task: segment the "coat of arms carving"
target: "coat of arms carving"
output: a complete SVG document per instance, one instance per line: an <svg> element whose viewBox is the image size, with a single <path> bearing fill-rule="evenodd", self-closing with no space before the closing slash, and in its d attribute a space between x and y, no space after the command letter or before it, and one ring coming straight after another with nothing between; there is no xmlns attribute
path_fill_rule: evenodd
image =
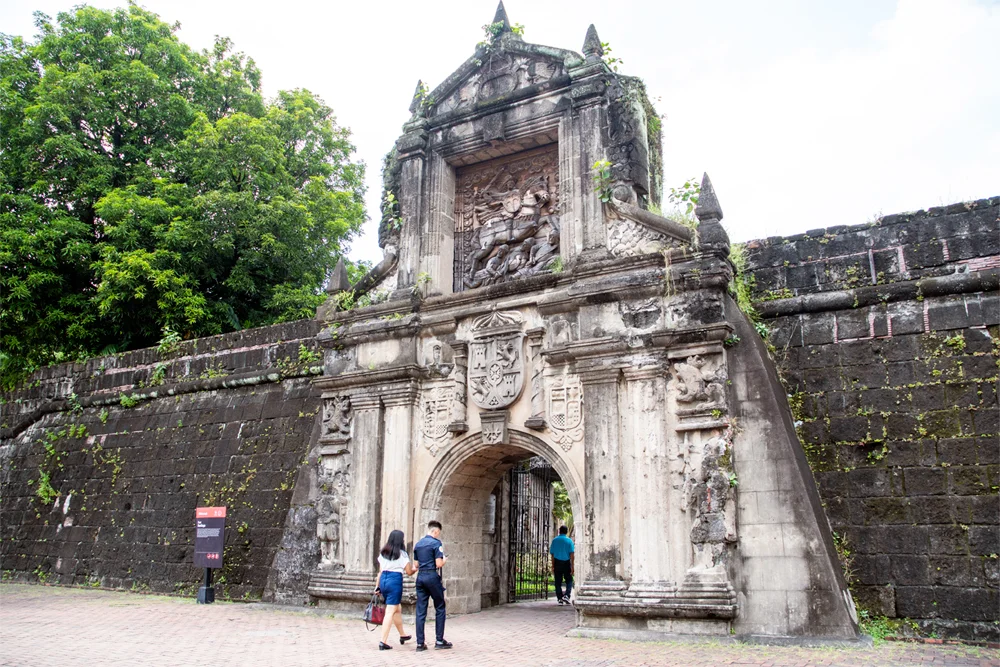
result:
<svg viewBox="0 0 1000 667"><path fill-rule="evenodd" d="M508 314L494 312L477 320L474 324L474 339L469 345L469 357L467 374L470 398L478 407L488 410L497 410L511 405L519 396L523 388L525 371L523 355L523 346L525 335L520 329L520 317L515 313Z"/></svg>
<svg viewBox="0 0 1000 667"><path fill-rule="evenodd" d="M548 424L554 435L555 441L566 451L572 448L573 444L582 440L583 436L583 388L579 379L575 377L554 377L549 389L547 410Z"/></svg>
<svg viewBox="0 0 1000 667"><path fill-rule="evenodd" d="M439 450L446 440L449 434L448 427L451 419L452 401L454 397L454 389L449 386L440 386L426 391L422 401L420 423L425 446L429 449L432 455L436 455Z"/></svg>

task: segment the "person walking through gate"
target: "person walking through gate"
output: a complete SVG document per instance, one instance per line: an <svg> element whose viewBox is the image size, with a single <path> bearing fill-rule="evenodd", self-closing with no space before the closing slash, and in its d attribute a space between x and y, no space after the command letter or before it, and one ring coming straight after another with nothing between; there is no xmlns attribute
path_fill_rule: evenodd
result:
<svg viewBox="0 0 1000 667"><path fill-rule="evenodd" d="M414 545L414 556L418 565L416 585L416 631L417 651L423 651L427 649L425 642L425 624L427 613L428 599L433 599L436 613L435 624L436 639L435 649L450 649L454 645L444 639L446 612L443 583L438 568L442 568L447 560L440 539L442 525L437 521L430 521L428 525L428 534Z"/></svg>
<svg viewBox="0 0 1000 667"><path fill-rule="evenodd" d="M557 537L552 540L549 550L552 560L552 565L558 602L560 604L569 604L573 585L573 578L575 566L575 546L573 541L567 536L568 530L566 526L561 526ZM564 597L562 585L565 580L566 586L566 592Z"/></svg>
<svg viewBox="0 0 1000 667"><path fill-rule="evenodd" d="M379 650L391 650L392 646L387 643L392 626L395 625L398 632L401 646L412 637L405 634L402 621L401 602L403 587L403 575L413 575L416 571L404 549L405 542L404 533L399 530L392 530L378 557L378 562L381 570L378 587L386 602L385 616L382 625L381 639L379 643Z"/></svg>

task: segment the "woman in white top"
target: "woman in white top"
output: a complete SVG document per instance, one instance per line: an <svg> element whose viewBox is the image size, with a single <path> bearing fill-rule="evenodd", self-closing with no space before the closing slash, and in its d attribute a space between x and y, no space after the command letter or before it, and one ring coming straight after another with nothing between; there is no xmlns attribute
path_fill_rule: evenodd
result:
<svg viewBox="0 0 1000 667"><path fill-rule="evenodd" d="M403 588L403 574L412 575L417 571L411 563L407 554L403 549L405 544L404 533L399 530L392 530L386 543L381 550L378 560L380 571L378 588L386 601L386 605L379 650L391 650L391 646L387 644L391 628L395 624L400 637L400 645L412 637L404 633L401 610L401 600Z"/></svg>

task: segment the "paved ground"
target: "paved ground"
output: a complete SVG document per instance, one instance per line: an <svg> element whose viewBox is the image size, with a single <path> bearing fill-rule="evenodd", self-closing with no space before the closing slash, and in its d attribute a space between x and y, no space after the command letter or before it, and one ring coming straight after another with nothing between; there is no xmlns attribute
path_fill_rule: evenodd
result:
<svg viewBox="0 0 1000 667"><path fill-rule="evenodd" d="M388 652L376 651L376 635L366 632L363 622L261 605L225 603L203 606L186 599L94 590L6 584L0 586L0 665L22 666L117 665L141 666L208 665L260 666L383 665L545 665L553 667L584 667L645 665L874 666L883 665L1000 666L1000 651L974 647L886 643L875 649L811 649L696 643L640 643L568 638L563 635L574 622L573 611L550 602L514 605L448 620L448 636L455 644L454 650L415 653L411 645Z"/></svg>

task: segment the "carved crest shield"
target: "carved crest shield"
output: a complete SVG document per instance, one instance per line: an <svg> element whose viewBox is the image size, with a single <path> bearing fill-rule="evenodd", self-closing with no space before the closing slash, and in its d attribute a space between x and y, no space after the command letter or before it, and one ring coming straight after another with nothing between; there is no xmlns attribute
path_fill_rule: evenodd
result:
<svg viewBox="0 0 1000 667"><path fill-rule="evenodd" d="M476 405L484 409L497 409L507 407L517 399L523 387L524 376L523 347L524 333L513 333L474 341L470 345L470 365L468 371L468 379L471 397Z"/></svg>
<svg viewBox="0 0 1000 667"><path fill-rule="evenodd" d="M501 409L511 405L519 396L523 388L524 374L523 346L525 335L519 329L519 317L498 313L492 313L476 321L474 328L478 330L474 339L469 345L469 365L467 373L469 392L472 400L478 407L489 410Z"/></svg>
<svg viewBox="0 0 1000 667"><path fill-rule="evenodd" d="M555 377L548 393L548 422L557 442L567 451L571 448L574 443L582 439L583 435L583 388L578 378L572 377Z"/></svg>
<svg viewBox="0 0 1000 667"><path fill-rule="evenodd" d="M426 392L423 398L421 406L421 431L424 437L426 446L430 449L432 454L436 454L442 442L448 434L448 426L450 418L453 393L450 387L437 387Z"/></svg>

